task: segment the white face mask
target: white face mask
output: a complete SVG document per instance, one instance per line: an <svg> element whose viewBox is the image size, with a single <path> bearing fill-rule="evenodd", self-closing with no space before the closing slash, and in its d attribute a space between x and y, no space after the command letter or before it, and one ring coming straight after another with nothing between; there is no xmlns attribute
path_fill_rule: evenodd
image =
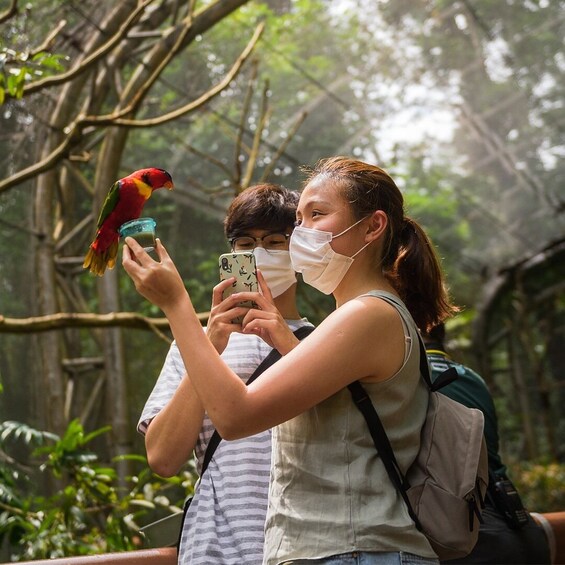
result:
<svg viewBox="0 0 565 565"><path fill-rule="evenodd" d="M274 298L278 297L296 283L296 274L291 265L290 254L288 250L281 250L267 251L261 247L256 247L253 251L256 261L256 265L261 271Z"/></svg>
<svg viewBox="0 0 565 565"><path fill-rule="evenodd" d="M292 265L295 271L302 273L304 281L325 294L331 294L337 287L347 272L357 255L372 242L369 242L350 258L334 251L330 244L332 240L344 234L366 218L362 219L335 236L330 232L297 226L292 233L290 240L290 254Z"/></svg>

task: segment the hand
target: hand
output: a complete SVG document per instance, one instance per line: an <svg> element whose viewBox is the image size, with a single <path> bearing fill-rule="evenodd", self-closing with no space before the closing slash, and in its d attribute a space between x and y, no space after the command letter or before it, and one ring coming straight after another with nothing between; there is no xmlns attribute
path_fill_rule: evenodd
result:
<svg viewBox="0 0 565 565"><path fill-rule="evenodd" d="M237 317L245 315L250 308L239 306L240 300L234 299L231 295L223 299L223 292L234 283L235 277L232 277L221 282L214 287L212 295L212 302L210 314L207 326L207 335L220 355L227 345L231 333L236 332L242 332L242 325L231 322Z"/></svg>
<svg viewBox="0 0 565 565"><path fill-rule="evenodd" d="M261 293L246 292L234 294L238 301L245 300L253 300L260 309L253 308L248 311L243 318L242 327L242 332L244 333L257 335L272 347L276 348L283 356L293 349L299 342L299 341L291 330L275 305L269 288L260 270L256 270L260 287Z"/></svg>
<svg viewBox="0 0 565 565"><path fill-rule="evenodd" d="M160 262L154 261L139 244L135 239L127 236L123 250L122 265L134 283L137 291L151 302L163 310L166 314L167 310L173 308L183 300L189 298L183 282L172 260L159 239L156 240L156 249Z"/></svg>

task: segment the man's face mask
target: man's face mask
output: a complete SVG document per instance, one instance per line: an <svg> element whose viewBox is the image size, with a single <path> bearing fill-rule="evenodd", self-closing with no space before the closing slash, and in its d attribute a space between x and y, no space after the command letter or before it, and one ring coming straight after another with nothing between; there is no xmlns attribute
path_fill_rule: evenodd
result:
<svg viewBox="0 0 565 565"><path fill-rule="evenodd" d="M290 258L290 254L288 250L272 250L268 251L261 247L256 247L253 251L256 261L256 265L261 271L274 298L278 297L296 283L296 274L291 264Z"/></svg>

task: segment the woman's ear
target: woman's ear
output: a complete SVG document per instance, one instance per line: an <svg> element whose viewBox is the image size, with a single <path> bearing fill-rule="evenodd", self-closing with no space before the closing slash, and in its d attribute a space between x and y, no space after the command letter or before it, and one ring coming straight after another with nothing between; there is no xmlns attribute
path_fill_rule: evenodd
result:
<svg viewBox="0 0 565 565"><path fill-rule="evenodd" d="M368 243L373 241L382 237L385 232L388 225L388 218L385 212L381 210L377 210L371 214L369 223L367 229L365 240Z"/></svg>

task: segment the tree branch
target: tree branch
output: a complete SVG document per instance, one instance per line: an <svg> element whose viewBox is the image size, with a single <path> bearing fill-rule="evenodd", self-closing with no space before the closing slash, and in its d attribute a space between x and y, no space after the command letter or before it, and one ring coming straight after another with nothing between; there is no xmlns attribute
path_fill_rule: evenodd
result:
<svg viewBox="0 0 565 565"><path fill-rule="evenodd" d="M113 49L125 36L138 17L143 11L153 0L145 0L142 4L138 6L124 23L119 30L112 38L84 60L80 65L62 74L48 77L26 85L23 90L23 96L28 95L45 88L61 84L71 80L89 68Z"/></svg>
<svg viewBox="0 0 565 565"><path fill-rule="evenodd" d="M242 145L243 135L245 131L245 123L248 118L249 110L255 89L255 85L258 72L258 62L256 59L253 64L246 94L244 100L239 125L237 131L234 154L234 166L235 172L233 181L234 189L234 195L237 196L241 184L242 168L240 160Z"/></svg>
<svg viewBox="0 0 565 565"><path fill-rule="evenodd" d="M60 145L53 150L45 159L20 171L0 182L0 193L9 189L16 185L20 184L50 169L58 163L61 158L65 156L71 145L78 138L80 138L80 133L76 124L75 124Z"/></svg>
<svg viewBox="0 0 565 565"><path fill-rule="evenodd" d="M104 314L80 313L60 313L49 315L25 318L8 318L0 315L0 333L31 333L72 328L86 328L99 327L103 328L114 327L124 327L136 329L167 329L169 325L166 318L151 318L135 313L123 312ZM197 314L201 323L205 324L208 319L209 313L205 312Z"/></svg>
<svg viewBox="0 0 565 565"><path fill-rule="evenodd" d="M99 126L113 126L118 125L130 127L151 127L173 120L204 105L229 85L251 53L264 29L264 24L259 24L252 38L246 47L223 80L196 100L170 113L158 118L143 120L133 120L118 118L132 111L131 105L115 114L102 116L86 116L80 117L71 125L67 127L65 133L66 137L58 147L44 159L0 182L0 193L9 189L52 168L59 160L67 154L70 149L71 143L75 143L82 138L82 130L88 126L94 125Z"/></svg>
<svg viewBox="0 0 565 565"><path fill-rule="evenodd" d="M299 116L292 128L288 133L286 137L281 144L272 158L270 164L266 168L259 182L268 182L268 179L274 168L278 162L281 156L285 151L287 146L296 134L299 128L304 121L308 115L306 111L303 111Z"/></svg>
<svg viewBox="0 0 565 565"><path fill-rule="evenodd" d="M240 182L239 191L241 192L250 186L251 181L259 153L260 146L262 135L270 117L271 112L268 100L269 83L267 79L264 85L262 96L262 101L260 110L259 121L253 140L251 150L249 154L246 169L243 177Z"/></svg>
<svg viewBox="0 0 565 565"><path fill-rule="evenodd" d="M30 58L40 53L48 50L51 46L55 38L61 30L67 23L66 20L61 20L52 31L48 34L43 43L28 53Z"/></svg>
<svg viewBox="0 0 565 565"><path fill-rule="evenodd" d="M17 14L18 11L17 6L18 0L12 0L12 2L9 8L0 14L0 23L3 23L12 17Z"/></svg>
<svg viewBox="0 0 565 565"><path fill-rule="evenodd" d="M81 120L81 124L88 125L105 125L135 127L150 127L160 125L178 118L204 105L226 88L238 73L243 64L248 58L253 50L262 33L264 28L264 24L260 24L256 29L253 36L228 73L221 81L205 93L195 100L176 110L159 117L142 120L135 120L118 117L131 112L130 106L116 114L94 117L87 117Z"/></svg>

